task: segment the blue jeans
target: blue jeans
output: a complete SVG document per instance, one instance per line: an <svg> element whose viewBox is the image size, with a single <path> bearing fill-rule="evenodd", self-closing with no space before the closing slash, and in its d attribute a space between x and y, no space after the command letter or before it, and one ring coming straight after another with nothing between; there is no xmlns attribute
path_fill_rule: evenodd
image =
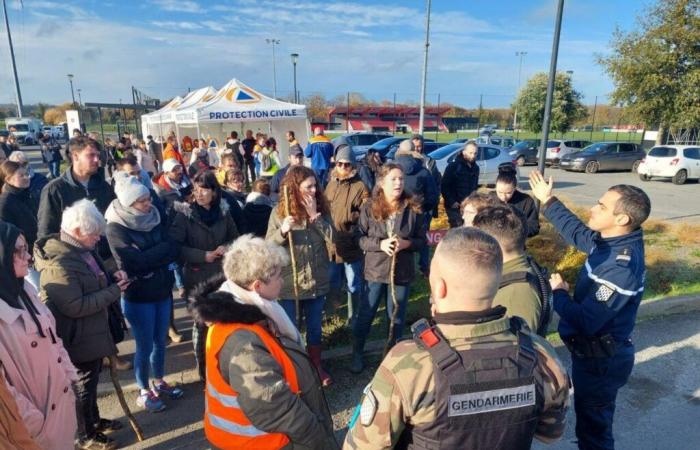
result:
<svg viewBox="0 0 700 450"><path fill-rule="evenodd" d="M384 298L386 301L387 322L389 323L394 309L391 299L390 288L389 284L377 282L367 282L367 294L361 297L356 321L353 328L353 334L356 339L364 340L369 333L373 321L380 303ZM394 332L392 338L395 341L401 337L403 332L406 309L410 289L410 285L395 285L396 294L399 307L394 326Z"/></svg>
<svg viewBox="0 0 700 450"><path fill-rule="evenodd" d="M322 314L325 302L325 296L319 296L319 297L307 299L300 299L299 303L301 311L302 322L306 324L306 340L308 346L321 345L322 327ZM296 323L295 300L284 299L279 301L284 310L291 319L293 323ZM300 323L297 328L301 329Z"/></svg>
<svg viewBox="0 0 700 450"><path fill-rule="evenodd" d="M61 162L60 160L58 161L52 161L48 163L48 170L51 176L51 178L58 178L60 175L60 166Z"/></svg>
<svg viewBox="0 0 700 450"><path fill-rule="evenodd" d="M162 379L164 375L164 363L167 331L170 322L171 298L158 302L138 303L122 300L122 307L125 317L131 326L136 345L134 360L134 370L137 383L140 389L149 389L149 367L153 372L153 378Z"/></svg>
<svg viewBox="0 0 700 450"><path fill-rule="evenodd" d="M182 289L184 286L182 268L181 266L175 263L172 263L169 267L173 272L175 280L175 287L178 289Z"/></svg>
<svg viewBox="0 0 700 450"><path fill-rule="evenodd" d="M331 262L329 265L329 271L330 285L332 289L338 289L341 287L343 280L343 272L345 276L347 291L353 294L362 292L362 286L363 282L362 273L363 267L362 265L363 261L361 259L352 263L335 263Z"/></svg>
<svg viewBox="0 0 700 450"><path fill-rule="evenodd" d="M424 273L429 271L430 265L430 250L429 245L426 244L419 252L419 269ZM424 218L427 224L426 230L429 230L432 219L432 212L428 213L429 214L424 214Z"/></svg>

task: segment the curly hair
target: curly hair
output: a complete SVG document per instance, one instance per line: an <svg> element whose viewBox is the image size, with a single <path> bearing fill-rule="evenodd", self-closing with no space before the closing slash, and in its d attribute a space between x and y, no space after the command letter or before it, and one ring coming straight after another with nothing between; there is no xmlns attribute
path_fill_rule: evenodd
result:
<svg viewBox="0 0 700 450"><path fill-rule="evenodd" d="M403 169L399 164L393 163L388 163L383 165L377 175L377 179L370 202L371 214L375 220L386 220L390 215L407 207L409 207L418 213L421 213L420 200L414 196L410 194L404 189L396 205L392 206L386 199L382 186L385 177L394 169L399 170L404 173Z"/></svg>
<svg viewBox="0 0 700 450"><path fill-rule="evenodd" d="M329 215L330 211L328 204L320 184L313 170L307 167L299 165L289 167L282 181L280 188L281 194L277 208L277 214L280 219L286 217L286 197L284 193L285 186L288 189L290 205L289 206L290 214L298 223L310 219L304 206L302 194L300 188L301 183L309 177L314 177L316 180L316 195L317 211L323 215Z"/></svg>

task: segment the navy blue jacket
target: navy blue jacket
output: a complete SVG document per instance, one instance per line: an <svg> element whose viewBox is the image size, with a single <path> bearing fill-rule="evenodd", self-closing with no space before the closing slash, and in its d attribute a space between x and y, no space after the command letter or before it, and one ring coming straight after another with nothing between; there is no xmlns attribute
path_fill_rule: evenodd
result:
<svg viewBox="0 0 700 450"><path fill-rule="evenodd" d="M480 172L477 162L472 163L468 163L460 152L456 157L454 161L450 162L446 168L441 183L441 191L446 208L451 208L454 203L460 203L473 192L477 190L479 185L478 181Z"/></svg>
<svg viewBox="0 0 700 450"><path fill-rule="evenodd" d="M643 295L645 275L643 232L640 228L623 236L611 238L602 238L599 233L590 229L558 200L554 198L545 205L544 215L550 221L566 241L580 250L587 253L588 257L578 276L573 299L562 289L554 291L554 308L561 317L558 330L562 339L573 336L600 336L611 333L615 341L621 342L629 338L633 330L639 305Z"/></svg>
<svg viewBox="0 0 700 450"><path fill-rule="evenodd" d="M439 190L433 177L429 171L424 167L423 162L409 155L400 155L393 161L397 164L401 166L404 172L404 190L411 195L421 198L421 210L425 213L432 213L432 211L437 205L439 201Z"/></svg>

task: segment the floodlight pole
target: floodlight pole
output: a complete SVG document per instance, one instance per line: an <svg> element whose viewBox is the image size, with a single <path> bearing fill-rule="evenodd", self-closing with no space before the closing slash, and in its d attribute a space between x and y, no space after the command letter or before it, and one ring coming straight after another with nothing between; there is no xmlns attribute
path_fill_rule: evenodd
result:
<svg viewBox="0 0 700 450"><path fill-rule="evenodd" d="M553 94L555 82L558 53L561 28L564 0L558 0L554 33L553 40L548 83L543 122L543 133L542 140L540 144L539 155L539 162L538 166L540 173L544 174L546 153L550 125Z"/></svg>
<svg viewBox="0 0 700 450"><path fill-rule="evenodd" d="M424 115L426 91L428 64L429 42L430 18L431 4L431 0L426 0L426 27L425 44L423 68L422 75L420 104L419 121L419 134L423 134L424 126Z"/></svg>
<svg viewBox="0 0 700 450"><path fill-rule="evenodd" d="M523 51L515 52L515 56L519 57L518 83L517 88L515 108L514 112L513 125L513 130L517 129L517 124L518 108L517 99L519 95L521 84L521 79L522 65L523 57L528 53Z"/></svg>
<svg viewBox="0 0 700 450"><path fill-rule="evenodd" d="M291 55L290 54L293 65L293 71L294 93L294 101L297 105L299 102L299 97L297 91L297 64L299 56L299 54L297 53L293 53Z"/></svg>
<svg viewBox="0 0 700 450"><path fill-rule="evenodd" d="M9 48L10 59L13 72L16 95L17 111L19 119L23 117L23 106L20 87L18 77L11 34L6 4L6 0L2 0L3 6L4 17L6 29Z"/></svg>
<svg viewBox="0 0 700 450"><path fill-rule="evenodd" d="M280 40L274 38L270 39L265 39L267 43L272 45L272 57L273 79L273 98L277 99L276 88L276 67L275 46L279 44Z"/></svg>

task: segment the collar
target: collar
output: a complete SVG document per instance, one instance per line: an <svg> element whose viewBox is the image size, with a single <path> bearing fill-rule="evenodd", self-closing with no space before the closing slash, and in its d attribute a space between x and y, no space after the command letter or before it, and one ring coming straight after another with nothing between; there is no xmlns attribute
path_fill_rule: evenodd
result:
<svg viewBox="0 0 700 450"><path fill-rule="evenodd" d="M330 140L327 136L323 135L318 135L320 136L314 136L309 139L309 143L328 142L330 142Z"/></svg>
<svg viewBox="0 0 700 450"><path fill-rule="evenodd" d="M0 320L4 322L9 325L13 323L21 316L22 312L20 309L11 307L10 305L3 300L0 300Z"/></svg>
<svg viewBox="0 0 700 450"><path fill-rule="evenodd" d="M529 269L527 262L527 255L523 254L509 261L504 263L502 272L505 274L516 270L525 268Z"/></svg>
<svg viewBox="0 0 700 450"><path fill-rule="evenodd" d="M602 238L599 233L598 236L599 236L598 240L607 244L612 247L617 246L623 246L633 244L642 241L643 237L643 232L641 228L639 228L625 235L608 238Z"/></svg>

